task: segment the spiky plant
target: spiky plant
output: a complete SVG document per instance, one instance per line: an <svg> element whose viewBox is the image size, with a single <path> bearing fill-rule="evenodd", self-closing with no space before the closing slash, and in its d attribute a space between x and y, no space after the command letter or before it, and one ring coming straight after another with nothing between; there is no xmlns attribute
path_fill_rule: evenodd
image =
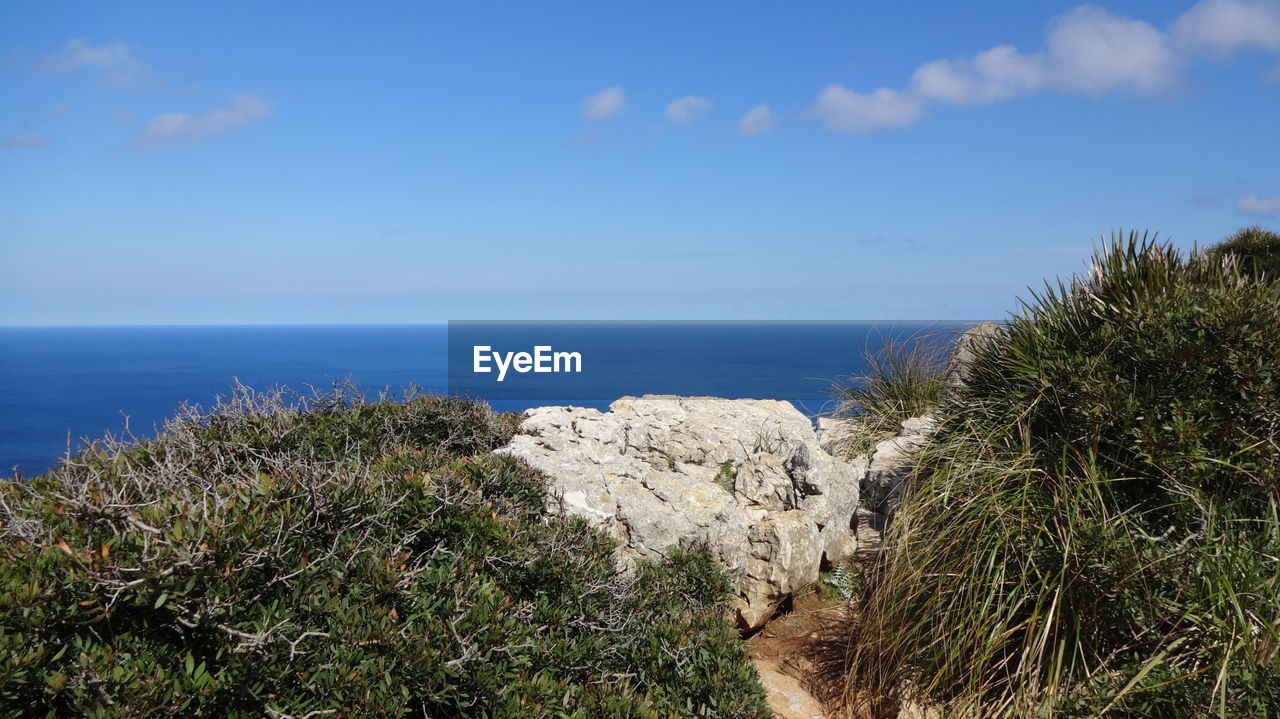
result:
<svg viewBox="0 0 1280 719"><path fill-rule="evenodd" d="M1280 284L1258 282L1239 265L1194 252L1186 257L1153 237L1130 232L1103 242L1089 275L1048 286L977 350L966 383L944 404L938 437L923 453L885 544L884 560L859 600L845 655L851 704L871 713L886 711L906 696L947 707L947 717L1259 717L1280 715L1280 312Z"/></svg>

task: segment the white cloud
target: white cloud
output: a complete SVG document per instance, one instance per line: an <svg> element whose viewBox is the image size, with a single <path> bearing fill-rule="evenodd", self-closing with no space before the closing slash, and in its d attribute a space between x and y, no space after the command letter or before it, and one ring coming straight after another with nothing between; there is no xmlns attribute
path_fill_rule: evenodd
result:
<svg viewBox="0 0 1280 719"><path fill-rule="evenodd" d="M1038 89L1044 85L1046 73L1041 56L1020 54L1013 46L997 46L981 53L970 59L938 60L925 64L916 70L912 79L912 87L922 96L959 105L968 105L1006 100L1016 95Z"/></svg>
<svg viewBox="0 0 1280 719"><path fill-rule="evenodd" d="M625 103L625 96L623 90L620 86L613 86L590 96L581 101L580 105L581 113L587 121L598 122L607 120L617 115L622 109Z"/></svg>
<svg viewBox="0 0 1280 719"><path fill-rule="evenodd" d="M687 96L672 102L665 108L665 115L670 122L679 125L690 125L710 109L712 102L707 98L696 96Z"/></svg>
<svg viewBox="0 0 1280 719"><path fill-rule="evenodd" d="M1168 34L1145 22L1111 14L1100 6L1084 5L1054 19L1047 29L1044 49L1028 55L1009 45L999 45L970 57L934 60L917 67L906 89L882 88L869 93L857 92L837 83L825 86L808 114L822 119L829 130L864 133L886 128L910 126L924 118L929 102L940 102L963 106L999 102L1037 91L1052 90L1096 96L1120 90L1155 96L1177 85L1183 62ZM1247 0L1204 0L1208 2L1243 2Z"/></svg>
<svg viewBox="0 0 1280 719"><path fill-rule="evenodd" d="M1060 89L1098 95L1117 90L1128 89L1144 94L1154 94L1169 88L1178 78L1181 63L1171 48L1167 35L1145 22L1117 16L1097 6L1084 5L1054 20L1047 38L1045 57L1052 84Z"/></svg>
<svg viewBox="0 0 1280 719"><path fill-rule="evenodd" d="M769 106L762 104L751 109L740 118L737 127L740 134L747 135L759 135L771 131L776 126L777 121Z"/></svg>
<svg viewBox="0 0 1280 719"><path fill-rule="evenodd" d="M120 42L94 46L81 37L66 41L60 53L46 57L41 66L46 73L63 74L88 68L97 69L108 84L118 89L133 89L145 83L149 74L147 66L132 55L130 47Z"/></svg>
<svg viewBox="0 0 1280 719"><path fill-rule="evenodd" d="M1267 0L1201 0L1174 23L1170 33L1178 45L1191 50L1200 50L1223 56L1242 48L1257 48L1280 52L1280 3Z"/></svg>
<svg viewBox="0 0 1280 719"><path fill-rule="evenodd" d="M869 93L860 93L852 91L840 84L829 84L820 93L816 103L809 111L810 115L820 118L828 129L841 132L866 133L884 128L909 126L919 121L924 115L923 103L916 93L881 88Z"/></svg>
<svg viewBox="0 0 1280 719"><path fill-rule="evenodd" d="M227 107L193 113L172 113L159 115L151 120L139 133L133 143L139 147L150 147L185 144L197 144L213 136L267 117L271 115L272 107L269 101L256 95L247 94L234 97Z"/></svg>
<svg viewBox="0 0 1280 719"><path fill-rule="evenodd" d="M1280 214L1280 196L1276 197L1261 197L1257 195L1251 195L1242 198L1237 201L1237 208L1241 211L1246 213L1270 216Z"/></svg>
<svg viewBox="0 0 1280 719"><path fill-rule="evenodd" d="M11 134L0 139L0 147L11 148L38 147L48 145L50 141L48 137L42 133L31 131L23 131Z"/></svg>

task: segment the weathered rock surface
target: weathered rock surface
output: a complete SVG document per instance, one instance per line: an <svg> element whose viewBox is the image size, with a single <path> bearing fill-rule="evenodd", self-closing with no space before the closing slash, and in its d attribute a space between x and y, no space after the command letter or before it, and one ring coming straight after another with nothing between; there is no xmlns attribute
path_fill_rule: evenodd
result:
<svg viewBox="0 0 1280 719"><path fill-rule="evenodd" d="M831 455L839 457L850 444L859 434L855 429L854 420L844 417L836 417L825 416L816 418L815 435L820 446Z"/></svg>
<svg viewBox="0 0 1280 719"><path fill-rule="evenodd" d="M937 423L931 416L908 418L902 422L896 436L878 443L870 455L870 465L861 485L864 506L887 516L891 515L905 486L905 482L913 467L915 453L927 443L936 429Z"/></svg>
<svg viewBox="0 0 1280 719"><path fill-rule="evenodd" d="M843 462L822 450L809 420L789 403L767 400L649 396L617 400L607 412L577 407L542 407L527 411L516 437L501 451L516 456L550 477L553 507L562 514L584 517L616 538L620 544L619 563L626 567L643 558L662 556L686 540L704 540L738 583L737 619L745 631L762 626L790 594L817 581L822 563L837 563L852 557L857 549L854 518L867 461Z"/></svg>
<svg viewBox="0 0 1280 719"><path fill-rule="evenodd" d="M975 325L964 332L958 340L948 360L946 371L946 377L951 384L963 384L968 376L970 367L977 347L983 342L996 334L999 330L999 325L991 322L983 322Z"/></svg>
<svg viewBox="0 0 1280 719"><path fill-rule="evenodd" d="M860 482L860 502L854 518L858 555L872 555L879 551L884 531L891 520L915 463L917 453L930 439L937 429L937 421L931 416L908 418L901 423L896 435L876 444L866 457L858 457L867 463L867 469ZM817 433L821 447L839 457L848 447L847 438L859 434L853 426L858 420L847 418L821 418L818 423Z"/></svg>

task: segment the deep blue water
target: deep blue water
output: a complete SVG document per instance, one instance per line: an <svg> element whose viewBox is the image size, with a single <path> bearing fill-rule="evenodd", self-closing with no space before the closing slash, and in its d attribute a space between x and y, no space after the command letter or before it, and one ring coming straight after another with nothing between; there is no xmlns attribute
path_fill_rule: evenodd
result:
<svg viewBox="0 0 1280 719"><path fill-rule="evenodd" d="M234 378L251 387L315 385L322 388L347 377L364 388L416 386L428 391L448 391L447 333L444 325L413 326L4 327L0 327L0 476L10 476L15 467L27 476L41 473L82 440L125 429L125 417L134 435L148 435L184 401L206 405L229 390ZM832 379L861 372L862 353L889 338L953 332L958 323L813 323L757 325L735 323L700 325L697 351L690 351L689 342L665 344L660 329L637 361L647 359L622 385L628 395L649 392L769 397L792 400L806 412L822 411ZM619 354L607 335L580 334L578 349L587 357ZM552 401L516 398L493 400L495 409L518 410ZM572 403L602 406L614 397Z"/></svg>

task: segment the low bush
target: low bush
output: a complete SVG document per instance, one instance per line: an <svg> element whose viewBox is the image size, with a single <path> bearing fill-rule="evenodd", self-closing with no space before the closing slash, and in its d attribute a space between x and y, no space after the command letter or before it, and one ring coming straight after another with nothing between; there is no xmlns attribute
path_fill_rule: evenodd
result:
<svg viewBox="0 0 1280 719"><path fill-rule="evenodd" d="M844 658L853 704L870 712L887 711L905 696L945 707L948 716L1017 717L1280 717L1280 317L1280 285L1241 261L1223 261L1220 252L1182 254L1150 236L1113 237L1097 252L1090 275L1047 287L1025 304L1021 312L976 347L966 383L943 403L940 433L923 452L885 544L884 559L862 594Z"/></svg>
<svg viewBox="0 0 1280 719"><path fill-rule="evenodd" d="M174 714L229 717L524 716L620 717L767 716L761 688L726 615L729 581L704 551L692 547L626 575L614 572L612 542L584 524L547 515L542 478L516 461L490 452L508 439L515 422L473 403L442 397L410 397L404 403L367 402L349 391L313 397L243 390L206 414L188 409L154 440L124 444L108 437L45 476L0 486L0 715L149 717Z"/></svg>
<svg viewBox="0 0 1280 719"><path fill-rule="evenodd" d="M1256 226L1243 229L1207 250L1206 255L1216 260L1230 255L1238 263L1245 274L1271 281L1280 281L1280 235Z"/></svg>

